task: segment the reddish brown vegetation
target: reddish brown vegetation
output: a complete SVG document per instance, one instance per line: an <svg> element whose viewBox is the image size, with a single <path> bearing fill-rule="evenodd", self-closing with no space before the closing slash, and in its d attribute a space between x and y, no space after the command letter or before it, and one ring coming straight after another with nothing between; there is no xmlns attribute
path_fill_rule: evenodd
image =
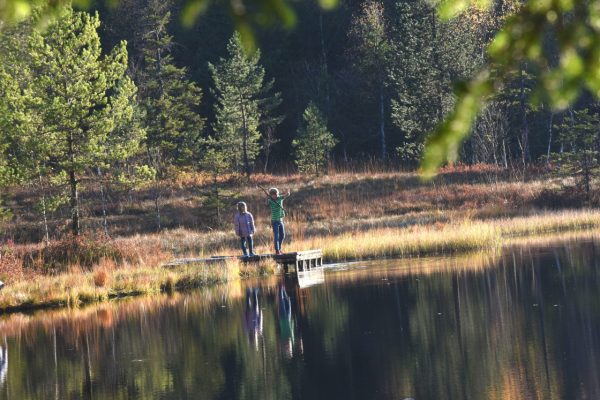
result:
<svg viewBox="0 0 600 400"><path fill-rule="evenodd" d="M231 209L225 209L220 220L214 220L212 211L204 203L210 181L208 176L193 172L174 172L171 179L160 184L162 227L167 228L182 228L182 232L199 233L194 243L187 236L174 245L164 243L164 234L148 235L156 232L152 187L125 193L108 191L109 234L130 239L112 239L101 233L93 233L76 237L60 235L65 222L59 218L64 209L50 216L51 231L56 239L46 245L37 242L42 231L39 219L32 206L36 194L23 188L16 188L8 200L16 218L3 226L5 244L0 249L0 279L8 281L24 279L39 274L55 274L76 269L90 271L101 266L115 268L139 265L154 266L171 257L171 249L184 254L191 245L191 252L208 252L229 249L230 216L236 202L242 199L247 202L256 219L267 242L269 213L258 185L292 189L292 195L286 202L291 233L298 239L310 234L319 234L321 228L331 235L333 228L357 229L344 222L408 217L416 220L407 224L425 224L444 220L437 217L428 222L427 215L456 215L479 219L509 216L525 215L537 209L550 208L570 208L588 204L581 194L571 189L561 189L563 183L544 175L546 170L506 171L491 165L455 165L443 168L437 178L428 182L421 181L415 172L394 171L374 164L355 168L351 166L331 171L329 175L317 178L297 174L283 175L254 174L249 183L232 175L220 176L219 180ZM102 223L93 187L84 191L89 201L83 222L88 232ZM600 203L597 194L590 204ZM177 247L185 241L186 248ZM13 238L22 244L13 244Z"/></svg>
<svg viewBox="0 0 600 400"><path fill-rule="evenodd" d="M0 251L0 279L9 282L19 281L25 278L33 278L38 275L54 275L72 270L89 271L99 268L94 275L94 283L99 287L105 286L108 276L106 268L114 268L147 264L156 265L168 258L162 250L153 248L145 248L138 243L134 246L130 243L109 238L102 234L86 234L78 236L69 235L60 240L52 241L47 245L41 243L36 245L16 245L10 241Z"/></svg>

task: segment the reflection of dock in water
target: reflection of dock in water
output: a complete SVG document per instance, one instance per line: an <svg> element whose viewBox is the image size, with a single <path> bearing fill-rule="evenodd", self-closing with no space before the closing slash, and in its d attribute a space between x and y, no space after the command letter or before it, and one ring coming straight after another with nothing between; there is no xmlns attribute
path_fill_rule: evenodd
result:
<svg viewBox="0 0 600 400"><path fill-rule="evenodd" d="M221 263L229 261L238 260L245 263L250 263L259 262L265 260L274 260L278 265L282 265L284 270L288 271L290 265L294 267L296 271L303 271L322 266L323 260L322 249L314 249L305 251L282 253L284 254L260 254L248 257L238 256L215 256L208 258L190 258L176 259L163 266L168 267L174 267L179 265L196 264L206 264Z"/></svg>
<svg viewBox="0 0 600 400"><path fill-rule="evenodd" d="M323 268L316 268L318 269L303 271L299 271L297 274L298 285L300 289L303 289L312 286L324 283L325 280Z"/></svg>

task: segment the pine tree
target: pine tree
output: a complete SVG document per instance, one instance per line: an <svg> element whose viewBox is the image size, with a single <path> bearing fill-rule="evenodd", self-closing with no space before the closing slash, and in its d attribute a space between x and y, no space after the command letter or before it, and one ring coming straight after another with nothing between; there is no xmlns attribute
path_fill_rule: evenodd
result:
<svg viewBox="0 0 600 400"><path fill-rule="evenodd" d="M327 130L327 122L324 118L315 104L311 102L307 107L303 115L305 125L299 129L297 138L292 143L295 150L296 159L295 161L300 171L318 176L323 170L326 165L329 154L337 142L332 133Z"/></svg>
<svg viewBox="0 0 600 400"><path fill-rule="evenodd" d="M28 57L20 63L20 68L4 69L1 87L10 87L10 82L16 82L19 88L8 98L4 98L0 107L3 121L19 121L18 125L6 127L1 140L21 143L19 155L10 149L5 153L14 171L28 171L27 176L47 174L53 178L49 181L58 188L68 187L67 196L71 213L71 229L74 234L80 234L79 188L81 176L94 167L105 167L112 162L123 159L138 151L140 141L144 135L144 131L130 125L128 130L119 129L132 121L135 102L136 86L125 74L127 66L127 53L124 41L107 55L103 56L100 41L97 30L100 24L98 16L74 11L69 7L64 7L59 15L44 31L32 30L28 37ZM17 59L21 52L15 48L12 59ZM27 82L19 77L19 73L27 74Z"/></svg>
<svg viewBox="0 0 600 400"><path fill-rule="evenodd" d="M263 125L272 126L281 122L267 115L280 102L278 93L270 94L274 81L264 82L265 70L259 63L261 52L257 50L254 54L247 54L243 47L240 34L236 32L227 45L228 59L221 58L216 65L209 63L209 68L214 82L217 101L215 105L216 121L213 127L216 139L227 156L235 170L242 170L249 177L252 171L253 165L261 149L260 142L261 135L259 129Z"/></svg>
<svg viewBox="0 0 600 400"><path fill-rule="evenodd" d="M425 137L440 119L438 96L442 94L436 92L436 71L430 61L433 57L434 43L433 30L431 24L430 15L435 9L421 0L398 0L393 11L396 18L392 27L394 34L394 63L391 68L389 78L392 92L391 111L392 122L401 131L403 138L403 144L398 148L401 158L410 161L415 161L420 157Z"/></svg>
<svg viewBox="0 0 600 400"><path fill-rule="evenodd" d="M277 92L269 96L265 97L259 104L262 110L263 117L261 123L262 136L261 145L264 156L263 169L264 173L266 173L268 168L269 158L271 153L272 147L281 141L275 135L277 126L286 118L282 115L276 114L275 111L282 103L281 93Z"/></svg>
<svg viewBox="0 0 600 400"><path fill-rule="evenodd" d="M556 129L559 135L560 140L564 143L564 151L560 153L555 153L551 154L551 160L556 166L556 170L561 177L575 177L577 186L585 191L586 195L589 201L594 177L600 172L600 114L586 108L586 109L574 111L568 116L564 120L561 124L556 124Z"/></svg>
<svg viewBox="0 0 600 400"><path fill-rule="evenodd" d="M215 221L219 222L221 215L221 211L225 205L224 197L225 193L219 186L218 178L223 174L229 172L229 164L224 153L219 147L219 143L210 138L207 141L207 146L200 164L203 171L209 172L211 179L211 186L210 190L206 195L206 201L205 205L214 212L213 216Z"/></svg>
<svg viewBox="0 0 600 400"><path fill-rule="evenodd" d="M387 157L385 126L385 115L386 95L385 90L388 68L388 58L392 49L386 24L383 4L373 0L364 3L360 13L353 19L349 36L354 42L353 51L355 63L363 78L367 80L371 97L376 99L378 106L378 126L382 160Z"/></svg>
<svg viewBox="0 0 600 400"><path fill-rule="evenodd" d="M509 122L512 127L510 139L512 143L513 152L520 155L521 163L523 167L531 161L530 146L530 141L531 121L536 110L530 103L528 99L535 85L534 78L528 70L526 65L521 65L516 70L511 72L505 86L501 88L496 98L507 111L505 117Z"/></svg>
<svg viewBox="0 0 600 400"><path fill-rule="evenodd" d="M424 0L397 0L392 11L393 21L390 28L393 33L393 55L388 78L392 96L391 107L391 116L393 124L400 130L403 137L402 144L398 149L399 154L403 159L413 162L420 158L426 138L436 125L442 121L453 106L454 98L452 91L454 82L470 77L481 63L481 50L476 31L471 28L472 22L467 18L461 18L448 22L439 22L435 6Z"/></svg>
<svg viewBox="0 0 600 400"><path fill-rule="evenodd" d="M146 13L142 38L143 67L137 80L140 88L140 95L146 114L145 123L147 131L147 147L159 150L164 164L189 164L200 157L199 153L202 143L201 137L205 120L200 115L200 105L202 97L202 90L188 78L187 70L176 66L171 53L173 37L167 32L171 16L169 11L170 1L151 0Z"/></svg>

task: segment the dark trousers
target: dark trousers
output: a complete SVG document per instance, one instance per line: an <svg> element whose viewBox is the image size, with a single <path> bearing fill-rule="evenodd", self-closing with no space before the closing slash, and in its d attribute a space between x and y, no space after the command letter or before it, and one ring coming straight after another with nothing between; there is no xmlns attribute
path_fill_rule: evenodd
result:
<svg viewBox="0 0 600 400"><path fill-rule="evenodd" d="M253 241L252 236L247 236L249 237L241 237L240 240L241 248L245 257L248 255L248 250L250 255L253 255ZM246 244L249 248L247 250Z"/></svg>
<svg viewBox="0 0 600 400"><path fill-rule="evenodd" d="M280 251L282 243L285 237L285 229L283 221L279 220L275 220L277 221L272 221L272 224L274 236L274 243L275 251Z"/></svg>

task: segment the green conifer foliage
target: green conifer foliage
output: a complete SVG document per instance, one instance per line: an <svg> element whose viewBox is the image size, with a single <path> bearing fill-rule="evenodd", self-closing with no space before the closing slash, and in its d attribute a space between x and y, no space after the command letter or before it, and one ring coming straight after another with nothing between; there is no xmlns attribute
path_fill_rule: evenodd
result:
<svg viewBox="0 0 600 400"><path fill-rule="evenodd" d="M171 53L172 37L167 30L171 15L169 11L169 2L152 0L148 7L142 40L144 62L138 81L140 93L146 114L147 140L148 147L160 150L163 161L170 164L188 164L199 159L205 119L201 117L199 109L202 97L202 91L193 81L189 80L187 70L176 66Z"/></svg>
<svg viewBox="0 0 600 400"><path fill-rule="evenodd" d="M332 133L327 128L327 122L324 118L315 104L311 102L307 107L303 115L305 125L299 129L298 136L292 143L295 150L296 159L295 162L301 172L318 175L323 172L327 162L329 154L337 142Z"/></svg>
<svg viewBox="0 0 600 400"><path fill-rule="evenodd" d="M593 180L600 170L600 114L586 108L586 109L574 111L568 116L564 120L561 124L556 125L559 137L564 146L564 152L551 154L551 159L556 166L556 170L561 177L575 177L577 186L585 191L585 193L589 200Z"/></svg>
<svg viewBox="0 0 600 400"><path fill-rule="evenodd" d="M371 96L377 99L378 107L378 126L381 154L381 158L387 158L387 151L385 127L385 120L386 98L385 88L389 66L388 60L391 54L392 46L385 18L385 12L383 4L377 1L364 2L360 13L353 18L349 35L353 42L352 52L355 56L354 64L361 73L361 77L366 80Z"/></svg>
<svg viewBox="0 0 600 400"><path fill-rule="evenodd" d="M66 197L70 205L72 233L80 233L79 190L82 176L93 168L106 167L111 163L127 158L139 150L139 144L145 132L131 122L134 116L136 85L125 74L127 67L127 53L124 41L107 55L103 55L97 30L100 24L98 16L82 12L75 12L69 7L64 7L57 18L44 30L30 30L27 39L27 57L18 64L19 68L7 68L3 69L1 88L11 95L1 101L0 110L4 122L11 121L19 123L11 127L5 123L2 141L13 143L4 154L13 156L4 158L12 163L12 170L30 171L22 175L31 177L42 173L51 175L50 183L58 188L67 187ZM9 46L5 49L10 59L17 60L22 50ZM13 153L15 140L19 140L23 154ZM25 74L26 79L20 78L19 73Z"/></svg>
<svg viewBox="0 0 600 400"><path fill-rule="evenodd" d="M246 53L243 47L240 34L236 32L227 45L228 59L221 58L217 64L208 63L215 86L215 95L218 101L215 105L216 121L213 127L215 134L215 138L231 163L234 170L241 171L250 176L255 161L261 149L260 141L261 135L259 129L261 125L276 124L281 121L266 114L280 103L280 93L270 94L274 81L265 82L265 69L259 64L260 56L260 51L250 54Z"/></svg>

